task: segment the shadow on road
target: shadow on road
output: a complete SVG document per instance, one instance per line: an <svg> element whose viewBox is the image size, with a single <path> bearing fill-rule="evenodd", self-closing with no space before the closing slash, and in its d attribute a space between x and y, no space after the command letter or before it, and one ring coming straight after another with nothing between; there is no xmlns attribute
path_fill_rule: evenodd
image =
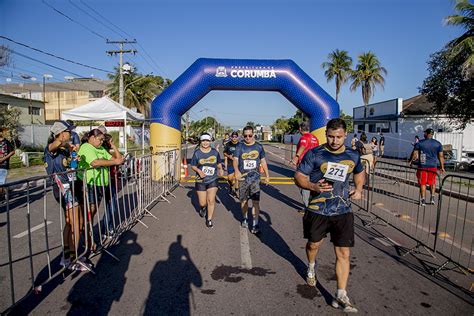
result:
<svg viewBox="0 0 474 316"><path fill-rule="evenodd" d="M75 283L68 296L69 308L67 315L105 315L109 314L113 302L119 301L122 295L127 279L125 275L129 268L130 261L132 256L142 254L142 248L137 242L137 234L131 231L126 231L122 235L118 244L110 248L121 261L118 262L108 255L103 253L94 270L96 275L89 273L85 274ZM65 305L63 309L68 308Z"/></svg>
<svg viewBox="0 0 474 316"><path fill-rule="evenodd" d="M182 245L182 235L178 235L177 240L170 245L168 252L168 259L165 261L158 261L150 275L150 280L151 288L145 306L144 315L190 315L192 309L195 309L194 297L191 286L201 287L203 283L201 275L199 271L191 259L188 249Z"/></svg>
<svg viewBox="0 0 474 316"><path fill-rule="evenodd" d="M297 201L286 195L280 192L278 188L271 185L261 185L261 191L262 191L273 198L283 203L284 203L291 208L295 210L298 210L304 208L304 206L301 202Z"/></svg>

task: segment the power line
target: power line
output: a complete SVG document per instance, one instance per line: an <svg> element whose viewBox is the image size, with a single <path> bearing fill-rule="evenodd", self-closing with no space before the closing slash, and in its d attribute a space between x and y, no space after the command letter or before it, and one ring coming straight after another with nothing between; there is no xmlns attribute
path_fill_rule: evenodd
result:
<svg viewBox="0 0 474 316"><path fill-rule="evenodd" d="M105 40L107 40L104 36L96 32L85 25L75 20L64 13L58 10L54 7L48 3L44 0L42 0L43 3L59 14L63 16L74 23L75 23L79 25L87 30L93 34Z"/></svg>
<svg viewBox="0 0 474 316"><path fill-rule="evenodd" d="M79 77L86 77L69 71L65 69L55 66L45 62L39 60L25 55L17 52L11 49L7 49L12 53L15 54L24 58L35 61L37 62L48 66L62 71L73 75Z"/></svg>
<svg viewBox="0 0 474 316"><path fill-rule="evenodd" d="M131 35L112 22L103 15L101 14L92 7L88 5L85 1L81 0L80 1L81 3L92 11L101 18L106 21L117 29L125 35L127 35L123 37L135 38L135 37ZM140 48L154 65L156 66L155 70L158 70L158 73L161 72L166 76L169 77L166 73L153 59L148 53L144 47L138 42L137 44ZM154 66L150 64L146 58L139 54L138 56L140 57L144 60L153 68L154 68ZM114 31L116 34L118 33ZM133 44L132 47L134 47L135 48Z"/></svg>
<svg viewBox="0 0 474 316"><path fill-rule="evenodd" d="M3 36L0 35L0 38L14 43L30 49L44 54L64 61L81 66L92 69L100 71L107 73L111 73L112 72L103 69L91 66L78 62L62 57L49 53L37 48L32 47L26 44L18 42L14 40L7 37Z"/></svg>

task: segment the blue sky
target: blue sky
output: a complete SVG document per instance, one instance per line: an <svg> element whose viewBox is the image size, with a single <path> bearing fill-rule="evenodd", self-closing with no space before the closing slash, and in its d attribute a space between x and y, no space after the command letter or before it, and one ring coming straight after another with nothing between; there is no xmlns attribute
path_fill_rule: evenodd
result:
<svg viewBox="0 0 474 316"><path fill-rule="evenodd" d="M0 35L65 58L107 70L112 69L118 62L118 58L109 56L104 52L118 48L106 43L105 39L137 38L138 56L125 56L142 73L154 73L174 80L199 57L223 58L292 59L331 95L335 97L334 82L326 82L321 65L333 49L347 50L355 62L358 54L369 51L375 53L388 72L384 89L377 88L371 103L399 97L408 98L415 95L427 74L427 61L430 55L461 33L460 29L443 25L443 18L454 13L452 0L229 0L128 0L0 0ZM210 93L191 109L191 118L195 120L208 115L213 116L225 124L237 128L249 121L269 125L279 116L293 116L296 108L277 92L243 92L221 91ZM64 81L64 76L71 75L13 54L14 67L0 72L0 83L5 83L7 73L24 73L34 75L48 73L54 76L53 81ZM0 44L5 44L17 52L81 75L105 78L105 73L60 61L0 39ZM360 90L351 93L347 83L342 89L339 102L344 112L352 114L352 108L363 104ZM75 23L53 10L51 6L83 25ZM107 21L95 14L94 10L100 13Z"/></svg>

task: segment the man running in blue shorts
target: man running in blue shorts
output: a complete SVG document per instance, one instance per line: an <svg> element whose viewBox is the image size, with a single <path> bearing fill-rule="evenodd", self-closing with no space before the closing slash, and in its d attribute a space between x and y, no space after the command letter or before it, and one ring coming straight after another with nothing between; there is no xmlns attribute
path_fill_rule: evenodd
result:
<svg viewBox="0 0 474 316"><path fill-rule="evenodd" d="M341 119L332 119L327 123L326 130L327 145L317 147L307 152L297 170L295 174L295 182L300 187L311 191L309 204L303 218L304 237L308 240L306 250L309 266L307 273L307 282L311 287L316 285L315 263L318 250L327 233L331 233L331 241L334 245L336 260L335 266L337 283L337 293L331 305L336 308L341 308L346 312L357 312L356 308L350 303L346 290L350 269L350 247L354 247L354 219L349 199L361 199L361 195L365 178L364 168L361 163L359 154L355 151L344 146L344 142L347 136L345 122ZM355 190L350 191L349 186L350 174L354 174Z"/></svg>
<svg viewBox="0 0 474 316"><path fill-rule="evenodd" d="M253 224L250 233L257 234L261 231L258 224L260 208L259 206L260 196L260 177L259 168L261 164L265 173L265 184L269 184L269 175L268 168L265 157L265 152L262 145L256 142L254 138L253 127L247 125L243 130L243 134L244 142L239 143L233 155L234 159L233 164L235 171L235 177L237 181L240 181L239 186L239 196L241 204L241 208L243 216L242 227L247 228L248 226L248 200L252 198L252 203L253 209L252 213L253 219Z"/></svg>

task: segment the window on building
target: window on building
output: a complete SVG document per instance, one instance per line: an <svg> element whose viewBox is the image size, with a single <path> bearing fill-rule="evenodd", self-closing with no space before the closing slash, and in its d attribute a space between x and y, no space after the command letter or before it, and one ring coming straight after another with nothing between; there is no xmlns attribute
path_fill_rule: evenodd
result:
<svg viewBox="0 0 474 316"><path fill-rule="evenodd" d="M89 91L89 98L99 98L103 97L103 91L99 90L95 91Z"/></svg>
<svg viewBox="0 0 474 316"><path fill-rule="evenodd" d="M29 113L27 114L32 115L40 115L40 112L41 108L37 107L29 107Z"/></svg>
<svg viewBox="0 0 474 316"><path fill-rule="evenodd" d="M369 124L368 128L369 126L368 132L371 133L375 133L376 131L376 125L374 124Z"/></svg>

